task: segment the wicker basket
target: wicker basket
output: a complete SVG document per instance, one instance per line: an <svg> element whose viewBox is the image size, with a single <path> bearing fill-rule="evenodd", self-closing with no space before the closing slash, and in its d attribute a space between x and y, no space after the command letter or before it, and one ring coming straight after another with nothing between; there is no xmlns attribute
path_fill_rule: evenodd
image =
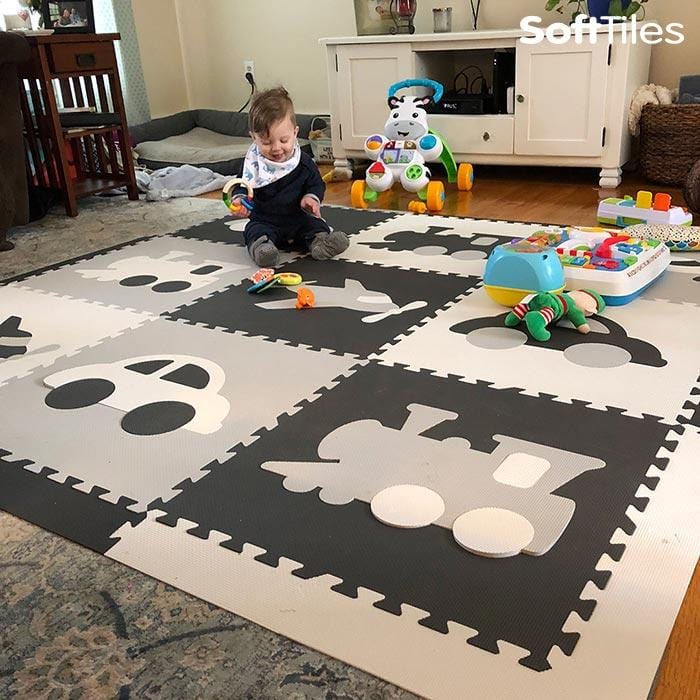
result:
<svg viewBox="0 0 700 700"><path fill-rule="evenodd" d="M642 172L646 178L653 182L669 185L682 186L691 168L700 157L700 105L673 104L675 105L648 105L642 110L640 140L640 163Z"/></svg>
<svg viewBox="0 0 700 700"><path fill-rule="evenodd" d="M685 182L684 193L684 197L689 208L693 212L700 215L700 160L698 160L690 171Z"/></svg>

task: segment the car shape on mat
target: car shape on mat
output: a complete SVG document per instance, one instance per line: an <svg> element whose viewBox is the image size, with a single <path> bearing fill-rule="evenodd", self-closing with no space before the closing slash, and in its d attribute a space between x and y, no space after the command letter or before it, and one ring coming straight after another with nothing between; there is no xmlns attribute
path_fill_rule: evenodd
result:
<svg viewBox="0 0 700 700"><path fill-rule="evenodd" d="M221 274L243 267L239 265L229 265L216 261L206 261L193 264L186 260L193 255L187 252L172 251L160 257L138 256L113 262L105 269L77 269L78 273L87 279L95 279L102 282L117 281L121 287L150 287L153 291L161 293L176 292L201 289L218 280L217 272Z"/></svg>
<svg viewBox="0 0 700 700"><path fill-rule="evenodd" d="M624 328L607 317L597 316L589 321L592 330L586 334L581 334L563 323L558 326L554 325L551 339L545 343L534 340L524 331L515 329L506 329L505 323L506 313L501 315L476 318L457 323L450 328L451 332L467 335L475 331L490 328L501 328L505 330L512 330L525 336L524 344L544 349L563 351L583 344L594 343L624 349L630 356L629 362L654 367L665 367L667 362L655 346L643 340L628 336ZM608 332L594 330L597 324L603 326Z"/></svg>
<svg viewBox="0 0 700 700"><path fill-rule="evenodd" d="M493 249L499 245L512 242L513 237L487 233L474 233L467 236L463 236L457 233L441 234L445 231L454 231L453 228L431 226L424 232L418 232L410 230L397 231L388 235L381 241L359 242L358 245L362 245L372 249L400 252L410 251L428 255L441 255L459 258L460 254L474 256L466 259L486 259Z"/></svg>
<svg viewBox="0 0 700 700"><path fill-rule="evenodd" d="M218 393L225 383L225 373L217 363L200 358L180 355L154 355L128 358L118 362L80 366L57 372L45 378L43 383L52 388L44 400L49 407L62 410L83 408L100 403L125 412L120 425L126 432L137 435L158 435L183 427L190 431L202 434L210 434L219 430L230 409L229 401Z"/></svg>

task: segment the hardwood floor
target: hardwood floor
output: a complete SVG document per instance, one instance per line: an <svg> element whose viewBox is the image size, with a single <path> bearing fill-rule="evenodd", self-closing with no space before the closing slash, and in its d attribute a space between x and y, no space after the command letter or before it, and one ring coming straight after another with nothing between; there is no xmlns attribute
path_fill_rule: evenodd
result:
<svg viewBox="0 0 700 700"><path fill-rule="evenodd" d="M461 216L558 224L595 225L599 199L610 196L636 195L637 190L665 191L672 195L674 204L685 206L681 189L653 186L632 173L624 177L622 186L615 190L600 190L597 171L592 169L477 166L474 189L469 192L459 192L455 185L446 185L446 197L442 215ZM417 198L396 186L392 191L381 194L372 208L406 211L408 203ZM328 183L325 200L327 204L350 205L349 182Z"/></svg>
<svg viewBox="0 0 700 700"><path fill-rule="evenodd" d="M474 189L469 192L459 192L455 185L446 185L445 205L440 215L458 216L557 224L596 225L597 206L600 199L611 196L635 195L639 189L669 192L675 205L686 206L680 189L653 185L635 174L624 174L622 186L614 190L599 189L597 171L592 169L542 168L477 166ZM697 700L700 696L700 567L696 567L695 573L681 608L660 667L653 696L654 700ZM416 198L397 186L390 192L382 194L371 208L406 211L409 202ZM334 182L327 185L325 203L350 206L350 182ZM700 226L700 216L696 215L694 223ZM220 193L211 193L211 197L218 197ZM322 167L322 173L330 170Z"/></svg>

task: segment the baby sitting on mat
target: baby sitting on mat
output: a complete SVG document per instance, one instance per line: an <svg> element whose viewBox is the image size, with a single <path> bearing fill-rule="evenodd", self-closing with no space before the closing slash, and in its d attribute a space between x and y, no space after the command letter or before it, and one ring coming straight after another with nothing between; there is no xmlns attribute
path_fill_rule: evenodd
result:
<svg viewBox="0 0 700 700"><path fill-rule="evenodd" d="M339 231L333 231L320 214L320 206L326 189L314 160L301 149L297 141L298 130L292 101L284 87L280 87L259 93L254 97L249 113L249 129L254 142L248 150L244 163L242 177L251 184L254 191L253 211L242 207L235 215L241 218L251 217L244 230L244 237L249 253L259 267L273 267L278 263L279 248L291 243L300 242L306 246L314 259L321 260L332 258L345 250L349 244L347 235ZM232 193L232 203L247 194L245 187L237 187Z"/></svg>

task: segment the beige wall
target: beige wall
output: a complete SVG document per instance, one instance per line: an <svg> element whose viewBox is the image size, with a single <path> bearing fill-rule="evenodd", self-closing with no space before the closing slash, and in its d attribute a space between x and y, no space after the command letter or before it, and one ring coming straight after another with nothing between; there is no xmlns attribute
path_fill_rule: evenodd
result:
<svg viewBox="0 0 700 700"><path fill-rule="evenodd" d="M134 17L136 24L145 82L152 116L157 117L171 114L188 109L189 104L184 73L179 29L176 13L175 0L132 0Z"/></svg>
<svg viewBox="0 0 700 700"><path fill-rule="evenodd" d="M196 0L133 0L151 108L155 116L190 107L207 107L229 110L238 109L247 99L249 89L242 76L243 59L253 59L259 88L284 84L293 96L298 112L322 113L328 110L327 77L324 54L317 40L322 37L355 35L354 0ZM651 81L676 87L680 75L700 72L700 0L650 0L646 17L664 24L677 20L685 26L686 42L677 46L661 45L654 47L652 54ZM518 27L522 17L531 14L544 15L545 0L509 0L505 2L483 0L479 26L482 30ZM418 0L419 9L416 21L418 32L432 32L432 6L449 4L449 0L434 3ZM468 1L453 2L453 32L472 29ZM549 13L548 17L557 22L559 16Z"/></svg>
<svg viewBox="0 0 700 700"><path fill-rule="evenodd" d="M253 2L246 0L177 0L180 20L183 53L193 106L237 110L247 99L249 88L243 77L243 59L254 59L256 77L259 87L268 87L283 83L293 96L298 112L318 113L328 110L327 81L324 54L317 40L323 36L345 36L355 33L353 0L269 0Z"/></svg>

